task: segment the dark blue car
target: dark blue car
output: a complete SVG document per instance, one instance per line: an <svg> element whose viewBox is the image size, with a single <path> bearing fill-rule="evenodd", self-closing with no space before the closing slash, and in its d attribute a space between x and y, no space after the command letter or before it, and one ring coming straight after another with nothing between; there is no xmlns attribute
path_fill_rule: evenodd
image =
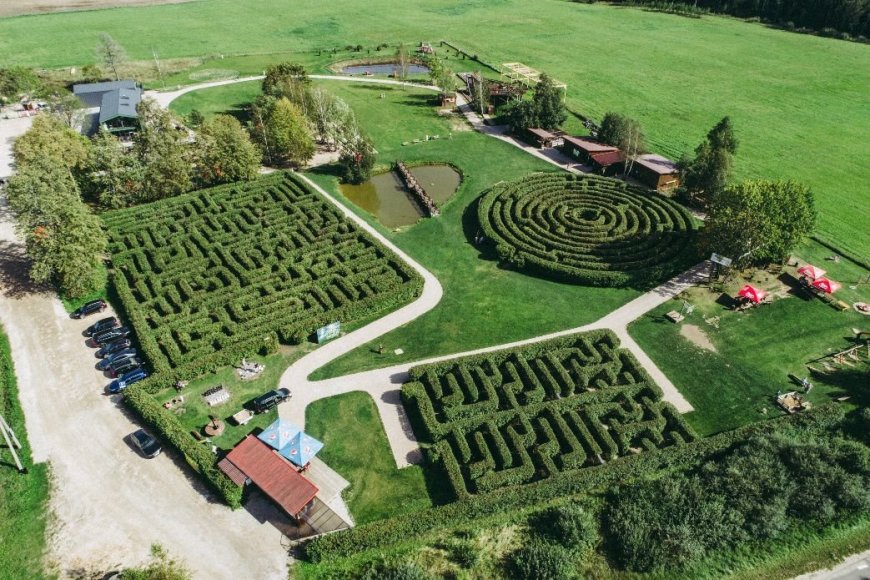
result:
<svg viewBox="0 0 870 580"><path fill-rule="evenodd" d="M148 376L147 372L142 368L138 368L119 377L110 383L107 388L107 393L114 394L121 392L129 386L144 379Z"/></svg>
<svg viewBox="0 0 870 580"><path fill-rule="evenodd" d="M120 362L124 360L136 357L137 353L136 349L132 348L127 348L108 356L97 363L97 368L104 371L109 369L111 367L117 367Z"/></svg>

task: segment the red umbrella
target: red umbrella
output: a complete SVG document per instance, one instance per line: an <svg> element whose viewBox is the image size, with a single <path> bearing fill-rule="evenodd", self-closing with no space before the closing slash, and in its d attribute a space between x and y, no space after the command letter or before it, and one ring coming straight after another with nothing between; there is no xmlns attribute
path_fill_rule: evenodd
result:
<svg viewBox="0 0 870 580"><path fill-rule="evenodd" d="M826 271L812 265L807 264L797 269L798 273L802 274L806 276L811 279L817 279L821 278L825 275Z"/></svg>
<svg viewBox="0 0 870 580"><path fill-rule="evenodd" d="M755 303L759 303L766 297L767 293L765 291L747 284L738 292L738 296L747 298L748 299Z"/></svg>
<svg viewBox="0 0 870 580"><path fill-rule="evenodd" d="M840 284L827 278L822 277L822 278L815 279L811 285L825 292L830 294L835 292L841 288Z"/></svg>

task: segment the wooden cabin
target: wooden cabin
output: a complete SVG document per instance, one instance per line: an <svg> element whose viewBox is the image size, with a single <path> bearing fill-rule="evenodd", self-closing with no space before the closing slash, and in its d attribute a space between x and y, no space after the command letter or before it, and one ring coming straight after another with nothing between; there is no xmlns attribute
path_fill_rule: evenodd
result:
<svg viewBox="0 0 870 580"><path fill-rule="evenodd" d="M679 172L675 162L660 155L654 154L646 154L636 157L632 170L632 176L639 181L651 189L659 191L671 191L680 185Z"/></svg>

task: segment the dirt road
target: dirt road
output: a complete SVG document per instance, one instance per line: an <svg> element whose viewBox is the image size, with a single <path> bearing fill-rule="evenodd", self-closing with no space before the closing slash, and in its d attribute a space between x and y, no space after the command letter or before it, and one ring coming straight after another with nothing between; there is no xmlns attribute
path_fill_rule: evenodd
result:
<svg viewBox="0 0 870 580"><path fill-rule="evenodd" d="M86 346L82 331L99 317L81 321L71 320L54 294L34 287L26 282L26 265L3 199L0 209L0 319L9 336L24 411L35 462L50 461L54 477L51 505L57 523L51 533L49 558L62 577L71 575L75 570L100 565L104 570L143 562L148 557L150 543L158 542L191 567L199 578L286 578L287 551L282 547L282 535L273 524L256 519L266 510L256 502L249 507L255 517L245 509L234 512L210 499L210 495L174 455L165 453L150 461L140 457L128 444L125 437L138 427L119 402L102 394L108 379L94 369L94 350Z"/></svg>

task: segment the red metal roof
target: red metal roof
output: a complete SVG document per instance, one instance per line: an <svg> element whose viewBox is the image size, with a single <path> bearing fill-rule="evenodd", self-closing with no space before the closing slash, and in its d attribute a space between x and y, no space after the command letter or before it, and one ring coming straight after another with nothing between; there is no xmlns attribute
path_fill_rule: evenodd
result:
<svg viewBox="0 0 870 580"><path fill-rule="evenodd" d="M615 164L623 162L624 158L622 152L618 150L592 154L591 159L598 165L602 167L608 167Z"/></svg>
<svg viewBox="0 0 870 580"><path fill-rule="evenodd" d="M246 475L237 468L228 458L224 457L217 465L233 482L240 486L244 485L247 479Z"/></svg>
<svg viewBox="0 0 870 580"><path fill-rule="evenodd" d="M307 479L298 473L292 465L255 436L249 435L234 448L225 458L290 515L296 517L302 510L318 493L318 488ZM233 476L224 470L232 479Z"/></svg>
<svg viewBox="0 0 870 580"><path fill-rule="evenodd" d="M617 148L612 146L592 141L570 136L565 136L564 141L573 145L585 151L590 154L617 151Z"/></svg>

